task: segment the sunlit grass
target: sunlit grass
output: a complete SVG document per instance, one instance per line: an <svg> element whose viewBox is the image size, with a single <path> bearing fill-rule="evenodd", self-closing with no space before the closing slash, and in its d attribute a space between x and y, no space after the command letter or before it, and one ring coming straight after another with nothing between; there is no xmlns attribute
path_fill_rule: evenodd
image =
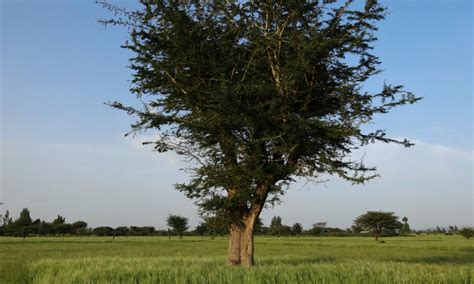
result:
<svg viewBox="0 0 474 284"><path fill-rule="evenodd" d="M315 238L311 237L291 238L256 237L257 265L255 269L228 268L225 264L225 257L227 246L227 238L216 238L186 237L182 240L159 237L121 237L116 239L100 237L28 238L24 240L19 238L0 238L0 283L21 282L50 283L101 283L105 282L140 283L236 283L312 283L316 282L333 283L474 283L472 279L474 272L474 240L465 240L458 236L422 236L386 238L384 243L377 243L370 238L354 237L337 237Z"/></svg>
<svg viewBox="0 0 474 284"><path fill-rule="evenodd" d="M34 263L30 267L31 279L33 283L65 283L69 282L78 283L470 283L473 271L472 265L442 265L411 263L346 260L336 260L325 258L290 258L286 257L272 258L259 258L256 267L252 269L235 268L227 267L223 264L223 258L181 258L177 257L155 258L130 258L118 257L104 258L100 257L68 260L45 260Z"/></svg>

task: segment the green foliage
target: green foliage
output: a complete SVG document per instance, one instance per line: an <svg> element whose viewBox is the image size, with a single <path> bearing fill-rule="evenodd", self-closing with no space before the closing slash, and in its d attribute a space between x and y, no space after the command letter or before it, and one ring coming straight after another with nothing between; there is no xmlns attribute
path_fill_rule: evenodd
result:
<svg viewBox="0 0 474 284"><path fill-rule="evenodd" d="M8 210L7 210L3 216L2 219L2 226L4 227L10 225L12 222L12 217L11 219L10 214Z"/></svg>
<svg viewBox="0 0 474 284"><path fill-rule="evenodd" d="M30 216L30 211L26 208L24 208L20 213L20 215L18 219L15 222L16 225L22 227L27 227L31 225L32 224L32 220Z"/></svg>
<svg viewBox="0 0 474 284"><path fill-rule="evenodd" d="M114 229L110 227L106 226L101 226L103 227L97 227L92 230L93 234L97 236L113 236L114 234Z"/></svg>
<svg viewBox="0 0 474 284"><path fill-rule="evenodd" d="M301 224L300 223L296 223L291 227L291 231L293 235L297 235L297 236L301 235L302 231L303 233L303 228Z"/></svg>
<svg viewBox="0 0 474 284"><path fill-rule="evenodd" d="M130 228L124 226L120 226L115 229L115 234L118 236L126 236L130 235Z"/></svg>
<svg viewBox="0 0 474 284"><path fill-rule="evenodd" d="M166 221L168 226L175 232L179 235L179 238L182 238L184 232L189 228L188 223L188 219L184 217L176 215L169 215Z"/></svg>
<svg viewBox="0 0 474 284"><path fill-rule="evenodd" d="M286 236L291 235L291 229L289 226L282 224L282 220L280 216L274 216L271 221L270 225L268 229L268 233L269 235Z"/></svg>
<svg viewBox="0 0 474 284"><path fill-rule="evenodd" d="M469 239L473 237L474 237L474 227L465 227L460 230L459 229L459 234L463 236L464 238Z"/></svg>
<svg viewBox="0 0 474 284"><path fill-rule="evenodd" d="M411 233L411 229L408 223L408 219L407 217L403 217L402 221L404 222L401 224L400 233L404 234L408 234Z"/></svg>
<svg viewBox="0 0 474 284"><path fill-rule="evenodd" d="M77 221L71 224L71 233L75 234L76 235L85 235L87 232L87 223L83 221Z"/></svg>
<svg viewBox="0 0 474 284"><path fill-rule="evenodd" d="M230 221L225 215L219 214L220 215L203 216L204 221L207 229L207 233L212 236L221 235L227 235L228 233L228 228Z"/></svg>
<svg viewBox="0 0 474 284"><path fill-rule="evenodd" d="M358 217L354 221L354 226L358 228L372 232L376 240L383 235L392 235L396 234L399 229L401 224L398 220L398 216L395 216L393 212L370 211Z"/></svg>
<svg viewBox="0 0 474 284"><path fill-rule="evenodd" d="M353 183L362 183L376 176L375 169L359 161L349 160L350 153L361 146L378 141L412 146L407 140L399 141L387 137L384 129L367 133L363 131L363 126L372 122L376 114L384 114L399 106L414 103L419 99L399 85L384 85L380 92L370 93L363 91L363 83L378 72L379 59L372 52L377 22L385 17L386 10L376 0L369 0L360 10L348 0L339 5L333 1L236 1L142 1L142 10L128 11L102 1L98 1L118 16L114 19L102 20L103 24L123 25L129 28L130 38L123 47L133 52L130 65L133 75L131 91L144 103L141 109L126 106L119 102L109 103L112 107L123 110L137 118L131 132L151 130L159 133L158 139L144 144L152 144L158 152L173 151L194 161L191 165L193 174L189 183L176 186L189 197L196 200L203 210L225 214L237 222L252 212L259 212L265 203L274 204L283 193L288 183L298 176L317 178L324 174L337 175Z"/></svg>
<svg viewBox="0 0 474 284"><path fill-rule="evenodd" d="M254 230L255 234L260 234L264 235L268 233L268 228L264 226L262 219L259 217L258 217L255 223Z"/></svg>
<svg viewBox="0 0 474 284"><path fill-rule="evenodd" d="M155 228L151 226L138 227L136 226L130 226L130 235L137 236L146 236L153 235L155 232Z"/></svg>

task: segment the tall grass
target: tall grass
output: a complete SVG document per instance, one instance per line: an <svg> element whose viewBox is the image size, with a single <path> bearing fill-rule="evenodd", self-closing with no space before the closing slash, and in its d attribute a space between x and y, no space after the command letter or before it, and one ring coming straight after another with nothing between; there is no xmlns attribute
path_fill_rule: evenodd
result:
<svg viewBox="0 0 474 284"><path fill-rule="evenodd" d="M181 240L158 237L120 237L115 239L104 237L28 238L24 240L19 238L0 238L0 283L101 283L105 282L126 283L281 283L473 283L474 255L474 240L466 240L458 236L416 236L406 237L386 238L384 244L374 242L372 238L354 237L318 237L284 238L256 237L257 267L252 270L226 267L224 263L227 245L227 238L212 239L197 237L188 237Z"/></svg>
<svg viewBox="0 0 474 284"><path fill-rule="evenodd" d="M436 283L472 283L474 268L470 265L460 265L452 266L428 264L372 261L358 261L354 260L340 261L324 258L259 258L257 265L254 269L249 269L226 267L221 258L179 258L175 257L159 258L146 258L100 257L66 260L42 260L30 265L31 283Z"/></svg>

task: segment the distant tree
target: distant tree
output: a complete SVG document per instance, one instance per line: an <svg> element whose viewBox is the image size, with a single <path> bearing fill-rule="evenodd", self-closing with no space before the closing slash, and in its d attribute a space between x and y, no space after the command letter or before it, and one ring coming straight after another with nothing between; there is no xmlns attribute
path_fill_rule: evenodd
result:
<svg viewBox="0 0 474 284"><path fill-rule="evenodd" d="M135 236L142 236L153 235L155 232L155 228L151 226L140 227L136 226L130 226L130 235Z"/></svg>
<svg viewBox="0 0 474 284"><path fill-rule="evenodd" d="M177 233L180 239L182 239L183 235L183 234L188 228L188 219L182 216L174 215L169 215L167 219L167 224L173 231Z"/></svg>
<svg viewBox="0 0 474 284"><path fill-rule="evenodd" d="M195 228L194 233L199 236L203 236L209 234L209 232L207 226L205 222L200 222Z"/></svg>
<svg viewBox="0 0 474 284"><path fill-rule="evenodd" d="M280 216L274 216L271 221L268 231L268 234L273 235L283 236L284 235L290 235L291 233L291 228L288 226L283 224Z"/></svg>
<svg viewBox="0 0 474 284"><path fill-rule="evenodd" d="M301 224L300 223L297 223L293 224L293 225L291 229L292 233L292 234L297 236L301 235L301 234L303 230L303 228Z"/></svg>
<svg viewBox="0 0 474 284"><path fill-rule="evenodd" d="M359 234L362 230L363 229L359 226L353 225L351 227L351 231L356 234Z"/></svg>
<svg viewBox="0 0 474 284"><path fill-rule="evenodd" d="M317 222L319 223L314 223L308 231L307 229L307 233L310 235L319 235L323 234L325 229L326 223L324 222Z"/></svg>
<svg viewBox="0 0 474 284"><path fill-rule="evenodd" d="M19 217L16 221L17 225L24 227L30 226L32 224L32 220L30 216L30 211L26 208L24 208L21 212Z"/></svg>
<svg viewBox="0 0 474 284"><path fill-rule="evenodd" d="M39 232L40 226L42 221L39 218L32 222L32 223L29 227L29 234L33 234L34 235L38 234L39 236Z"/></svg>
<svg viewBox="0 0 474 284"><path fill-rule="evenodd" d="M436 228L435 233L439 234L443 234L446 233L446 229L444 228L442 228L438 226L436 226Z"/></svg>
<svg viewBox="0 0 474 284"><path fill-rule="evenodd" d="M62 223L64 224L60 224L56 225L56 232L60 235L64 236L67 235L72 234L72 225L68 223Z"/></svg>
<svg viewBox="0 0 474 284"><path fill-rule="evenodd" d="M274 216L271 221L268 232L271 235L280 235L281 233L281 227L283 226L281 217L279 216Z"/></svg>
<svg viewBox="0 0 474 284"><path fill-rule="evenodd" d="M109 104L138 118L132 126L132 131L155 130L159 132L158 138L151 142L159 152L172 151L196 161L189 183L176 186L189 197L195 199L202 210L222 212L231 219L228 263L232 265L252 266L254 262L254 224L264 207L276 203L294 177L320 177L325 174L332 174L354 183L363 183L375 177L374 169L358 160L352 161L350 153L361 146L378 141L412 146L407 140L398 141L387 137L383 129L365 133L365 125L371 123L375 117L399 106L416 102L418 98L404 90L402 86L384 84L379 92L366 92L363 87L367 80L380 72L378 58L372 51L378 21L385 17L386 9L376 0L366 0L364 5L353 4L353 0L333 1L141 1L143 6L133 12L118 8L103 0L102 5L115 13L119 18L101 21L106 24L126 25L129 29L131 39L123 46L133 52L131 63L133 74L131 92L142 100L144 108L133 108L117 102Z"/></svg>
<svg viewBox="0 0 474 284"><path fill-rule="evenodd" d="M114 236L114 229L110 227L106 226L100 226L102 227L97 227L93 229L93 234L95 234L97 236Z"/></svg>
<svg viewBox="0 0 474 284"><path fill-rule="evenodd" d="M10 235L11 233L12 217L11 219L8 209L2 217L2 225L0 228L0 235Z"/></svg>
<svg viewBox="0 0 474 284"><path fill-rule="evenodd" d="M313 223L313 227L324 228L327 226L327 222L318 222L314 224Z"/></svg>
<svg viewBox="0 0 474 284"><path fill-rule="evenodd" d="M151 226L145 226L143 227L142 228L142 229L145 235L149 236L154 235L156 231L155 227Z"/></svg>
<svg viewBox="0 0 474 284"><path fill-rule="evenodd" d="M69 230L69 233L71 229L70 224L67 227L65 217L59 215L53 220L52 225L52 227L55 233L59 235L65 235Z"/></svg>
<svg viewBox="0 0 474 284"><path fill-rule="evenodd" d="M464 238L469 239L473 237L474 237L474 227L465 227L459 230L459 234L461 234Z"/></svg>
<svg viewBox="0 0 474 284"><path fill-rule="evenodd" d="M30 211L26 208L24 208L20 213L20 214L19 218L15 221L15 226L17 229L17 234L22 236L24 238L27 236L31 228L30 227L32 224L32 220L30 216Z"/></svg>
<svg viewBox="0 0 474 284"><path fill-rule="evenodd" d="M404 217L402 218L403 224L401 224L401 228L400 232L404 234L409 234L411 231L410 227L408 223L408 218L406 217Z"/></svg>
<svg viewBox="0 0 474 284"><path fill-rule="evenodd" d="M130 229L130 235L139 236L145 236L154 235L156 230L155 229L153 226L142 226L144 227L131 226Z"/></svg>
<svg viewBox="0 0 474 284"><path fill-rule="evenodd" d="M65 222L65 218L63 216L59 215L53 221L51 224L52 226L52 230L54 234L60 234L60 225L64 224Z"/></svg>
<svg viewBox="0 0 474 284"><path fill-rule="evenodd" d="M207 235L211 236L212 239L214 239L216 235L226 235L228 232L229 220L226 216L219 214L212 215L206 214L201 214L201 219L202 217L203 221L201 224L202 227L199 229L204 230L205 228Z"/></svg>
<svg viewBox="0 0 474 284"><path fill-rule="evenodd" d="M11 224L12 223L12 219L8 210L7 210L3 216L2 219L2 226L5 227Z"/></svg>
<svg viewBox="0 0 474 284"><path fill-rule="evenodd" d="M257 234L265 234L268 229L268 228L265 227L261 218L259 217L258 217L255 223L254 233Z"/></svg>
<svg viewBox="0 0 474 284"><path fill-rule="evenodd" d="M65 218L63 216L59 215L58 215L56 219L53 220L52 225L57 225L66 223L65 222Z"/></svg>
<svg viewBox="0 0 474 284"><path fill-rule="evenodd" d="M116 235L119 236L128 236L130 233L130 228L129 228L125 226L121 226L116 228L115 229Z"/></svg>
<svg viewBox="0 0 474 284"><path fill-rule="evenodd" d="M40 235L47 236L45 235L55 234L55 231L52 224L48 222L44 221L42 221L39 226L38 229L38 234Z"/></svg>
<svg viewBox="0 0 474 284"><path fill-rule="evenodd" d="M87 226L88 224L84 221L76 221L71 224L71 233L77 235L84 235L86 234Z"/></svg>
<svg viewBox="0 0 474 284"><path fill-rule="evenodd" d="M368 231L372 232L374 236L376 241L377 241L380 236L387 232L392 232L400 228L400 223L397 216L395 216L393 212L369 211L368 212L358 217L354 221L354 225Z"/></svg>

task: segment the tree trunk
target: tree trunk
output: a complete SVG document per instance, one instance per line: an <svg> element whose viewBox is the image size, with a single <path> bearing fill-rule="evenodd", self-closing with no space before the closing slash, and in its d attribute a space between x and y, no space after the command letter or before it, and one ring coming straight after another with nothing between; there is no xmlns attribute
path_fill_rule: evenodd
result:
<svg viewBox="0 0 474 284"><path fill-rule="evenodd" d="M229 228L229 236L228 259L227 261L228 265L240 265L246 267L250 267L254 265L254 230L255 222L258 217L256 213L260 214L260 211L256 212L252 212L244 218L239 224L232 224Z"/></svg>
<svg viewBox="0 0 474 284"><path fill-rule="evenodd" d="M227 264L230 265L240 265L241 261L241 244L242 228L237 224L231 224L229 227L229 236L228 255Z"/></svg>
<svg viewBox="0 0 474 284"><path fill-rule="evenodd" d="M249 219L245 221L245 227L241 235L241 265L245 267L250 267L254 265L254 228L255 220Z"/></svg>
<svg viewBox="0 0 474 284"><path fill-rule="evenodd" d="M265 204L268 193L268 189L267 184L262 183L256 189L256 193L257 199L255 199L250 207L246 210L240 211L238 207L233 217L233 222L229 227L229 243L227 265L240 265L246 267L250 267L254 265L254 230L255 224ZM233 190L229 190L229 195L231 198L235 191Z"/></svg>

